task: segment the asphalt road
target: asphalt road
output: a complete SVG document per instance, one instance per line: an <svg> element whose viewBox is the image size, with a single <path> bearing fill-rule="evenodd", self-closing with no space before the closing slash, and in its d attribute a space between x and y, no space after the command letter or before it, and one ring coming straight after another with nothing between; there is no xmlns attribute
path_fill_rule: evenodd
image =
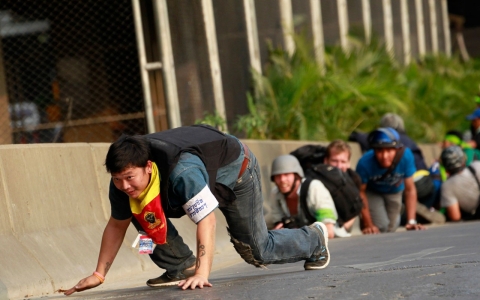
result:
<svg viewBox="0 0 480 300"><path fill-rule="evenodd" d="M326 269L319 271L304 271L302 262L292 264L272 265L266 270L259 269L242 262L216 271L211 274L212 288L182 291L176 287L153 289L142 284L135 287L121 286L101 291L92 290L87 292L75 294L71 299L137 299L141 300L162 299L347 299L480 299L480 253L479 222L472 222L431 227L427 231L409 232L400 232L370 236L355 236L348 238L331 240L329 244L331 255L331 263ZM67 299L62 296L49 297Z"/></svg>

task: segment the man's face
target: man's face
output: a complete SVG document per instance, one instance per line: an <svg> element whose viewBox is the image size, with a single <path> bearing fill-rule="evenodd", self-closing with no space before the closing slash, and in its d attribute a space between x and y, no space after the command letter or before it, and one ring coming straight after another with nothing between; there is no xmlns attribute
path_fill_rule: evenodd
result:
<svg viewBox="0 0 480 300"><path fill-rule="evenodd" d="M273 176L274 181L277 187L281 193L287 193L291 191L295 183L295 173L286 173L282 174L278 174Z"/></svg>
<svg viewBox="0 0 480 300"><path fill-rule="evenodd" d="M113 182L116 188L127 194L130 198L138 198L141 193L145 190L148 185L150 181L150 177L152 166L151 160L147 164L145 167L127 167L122 171L118 173L113 173L111 174Z"/></svg>
<svg viewBox="0 0 480 300"><path fill-rule="evenodd" d="M396 154L396 148L378 148L374 149L376 159L382 168L389 168L392 164Z"/></svg>
<svg viewBox="0 0 480 300"><path fill-rule="evenodd" d="M344 172L346 172L349 167L350 169L350 164L349 153L346 151L342 152L336 153L331 153L330 156L325 158L325 164L326 164L337 167L338 168Z"/></svg>
<svg viewBox="0 0 480 300"><path fill-rule="evenodd" d="M455 145L449 141L445 140L442 142L442 149L444 149L450 146Z"/></svg>
<svg viewBox="0 0 480 300"><path fill-rule="evenodd" d="M479 128L480 126L480 118L476 118L472 120L471 123L473 127L475 130Z"/></svg>

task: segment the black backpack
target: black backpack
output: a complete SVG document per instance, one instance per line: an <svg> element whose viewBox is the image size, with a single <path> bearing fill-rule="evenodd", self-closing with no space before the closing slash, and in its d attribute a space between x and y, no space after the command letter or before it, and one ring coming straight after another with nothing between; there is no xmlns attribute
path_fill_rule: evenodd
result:
<svg viewBox="0 0 480 300"><path fill-rule="evenodd" d="M312 223L316 221L315 217L310 215L309 211L306 204L306 199L310 183L312 179L317 179L321 181L329 191L332 197L339 217L337 221L340 227L347 221L359 215L363 206L359 190L351 175L343 172L339 169L335 167L323 164L323 160L326 152L324 146L310 145L306 145L290 153L292 155L296 156L300 163L305 173L306 180L302 183L300 197L300 204L304 213L308 220ZM357 174L352 169L351 173Z"/></svg>
<svg viewBox="0 0 480 300"><path fill-rule="evenodd" d="M306 170L317 164L323 164L326 153L326 147L319 145L306 145L297 149L290 153L291 155L295 156L298 160L303 170Z"/></svg>

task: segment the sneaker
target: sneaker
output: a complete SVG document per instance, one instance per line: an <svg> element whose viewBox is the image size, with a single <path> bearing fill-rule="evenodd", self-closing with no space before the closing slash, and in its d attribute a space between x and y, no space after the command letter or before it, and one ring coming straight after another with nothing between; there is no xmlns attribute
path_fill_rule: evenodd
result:
<svg viewBox="0 0 480 300"><path fill-rule="evenodd" d="M446 220L445 216L439 212L428 208L424 205L421 203L417 203L416 209L416 213L419 217L424 218L426 222L434 224L444 224Z"/></svg>
<svg viewBox="0 0 480 300"><path fill-rule="evenodd" d="M146 283L148 286L153 287L164 287L177 285L180 281L184 280L194 275L195 273L195 268L190 268L192 269L186 269L176 276L172 276L170 275L166 272L162 275L158 277L153 279L149 279Z"/></svg>
<svg viewBox="0 0 480 300"><path fill-rule="evenodd" d="M337 237L342 238L347 237L351 237L351 233L347 232L347 231L344 226L340 227L339 228L338 224L335 224L334 231L334 236Z"/></svg>
<svg viewBox="0 0 480 300"><path fill-rule="evenodd" d="M306 260L304 266L305 270L316 270L323 269L328 266L330 260L330 256L328 248L328 232L326 226L320 222L316 222L309 226L309 227L318 231L321 239L321 251L320 255L315 255Z"/></svg>

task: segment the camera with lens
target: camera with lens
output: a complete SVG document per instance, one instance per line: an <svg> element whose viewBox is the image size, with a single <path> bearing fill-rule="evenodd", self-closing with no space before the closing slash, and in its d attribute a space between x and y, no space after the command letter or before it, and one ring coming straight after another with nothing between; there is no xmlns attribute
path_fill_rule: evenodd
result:
<svg viewBox="0 0 480 300"><path fill-rule="evenodd" d="M291 216L289 217L283 217L282 219L283 227L288 229L292 229L299 228L297 219L295 217Z"/></svg>

